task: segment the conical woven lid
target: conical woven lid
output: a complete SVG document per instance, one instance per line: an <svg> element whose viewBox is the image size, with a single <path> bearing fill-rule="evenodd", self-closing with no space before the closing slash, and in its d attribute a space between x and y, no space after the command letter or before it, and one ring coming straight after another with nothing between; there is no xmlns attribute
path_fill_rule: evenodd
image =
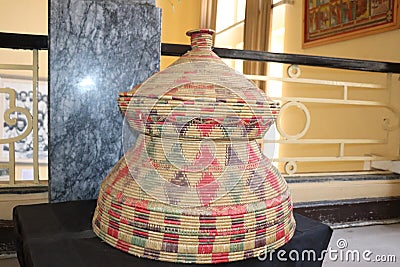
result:
<svg viewBox="0 0 400 267"><path fill-rule="evenodd" d="M286 182L277 170L262 153L255 139L262 137L272 123L279 107L267 98L264 93L242 75L226 66L211 50L211 30L197 30L188 33L192 40L192 49L168 68L156 74L130 92L120 94L119 104L130 126L139 133L134 145L125 149L125 154L102 183L93 222L94 232L109 244L134 255L171 262L212 263L234 261L256 256L262 252L280 247L292 237L295 227L290 196Z"/></svg>
<svg viewBox="0 0 400 267"><path fill-rule="evenodd" d="M175 135L185 125L197 125L203 128L212 128L206 137L228 139L233 137L250 139L261 138L273 122L278 110L277 103L270 101L263 92L241 74L227 66L211 49L212 38L210 29L187 32L192 39L192 49L166 69L154 75L144 83L131 91L120 95L119 102L121 109L126 115L131 126L140 132L155 136ZM194 131L185 132L185 137L204 138L204 134ZM237 130L239 124L244 131L239 135ZM195 118L198 122L191 122Z"/></svg>

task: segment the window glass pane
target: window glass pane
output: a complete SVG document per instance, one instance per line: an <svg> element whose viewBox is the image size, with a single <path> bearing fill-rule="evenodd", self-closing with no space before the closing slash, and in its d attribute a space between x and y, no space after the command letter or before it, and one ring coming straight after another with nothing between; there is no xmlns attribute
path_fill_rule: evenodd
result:
<svg viewBox="0 0 400 267"><path fill-rule="evenodd" d="M238 0L237 3L237 21L241 21L245 19L246 0Z"/></svg>
<svg viewBox="0 0 400 267"><path fill-rule="evenodd" d="M219 0L218 3L217 10L216 31L218 32L234 24L236 21L235 22L236 13L235 6L236 0Z"/></svg>

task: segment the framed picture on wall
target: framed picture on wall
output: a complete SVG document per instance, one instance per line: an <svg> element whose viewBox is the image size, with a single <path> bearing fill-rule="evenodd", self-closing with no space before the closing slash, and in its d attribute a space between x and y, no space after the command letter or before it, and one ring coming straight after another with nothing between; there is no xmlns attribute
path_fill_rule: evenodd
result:
<svg viewBox="0 0 400 267"><path fill-rule="evenodd" d="M338 41L345 40L395 29L400 27L399 12L399 0L308 0L304 0L304 6L303 19L304 23L303 36L303 48L311 47Z"/></svg>

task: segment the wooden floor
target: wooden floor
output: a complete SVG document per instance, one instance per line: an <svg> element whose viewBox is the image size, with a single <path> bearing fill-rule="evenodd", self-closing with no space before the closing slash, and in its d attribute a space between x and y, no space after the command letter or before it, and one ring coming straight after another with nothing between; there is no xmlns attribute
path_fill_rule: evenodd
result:
<svg viewBox="0 0 400 267"><path fill-rule="evenodd" d="M0 220L0 258L7 258L13 255L15 255L16 251L16 247L15 240L16 239L14 230L13 223L12 221L2 220Z"/></svg>
<svg viewBox="0 0 400 267"><path fill-rule="evenodd" d="M15 235L12 221L4 220L0 220L0 267L17 267L19 266L18 262L16 258L16 254Z"/></svg>
<svg viewBox="0 0 400 267"><path fill-rule="evenodd" d="M20 267L20 266L16 258L17 257L11 258L1 258L0 256L0 267Z"/></svg>

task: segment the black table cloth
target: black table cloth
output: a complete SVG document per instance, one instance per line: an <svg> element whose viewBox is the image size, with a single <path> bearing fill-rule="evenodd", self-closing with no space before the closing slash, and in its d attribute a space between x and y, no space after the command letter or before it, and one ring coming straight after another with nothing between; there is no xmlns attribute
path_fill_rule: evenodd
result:
<svg viewBox="0 0 400 267"><path fill-rule="evenodd" d="M267 255L264 261L257 258L236 262L212 265L175 264L140 258L115 249L99 239L93 232L91 228L91 221L96 204L96 200L85 200L60 203L19 206L14 209L14 220L17 237L17 254L21 267L61 267L65 266L84 267L123 266L136 267L142 266L147 267L153 266L157 267L210 266L218 267L227 266L231 267L248 266L256 267L261 266L322 266L322 260L318 260L323 250L327 248L333 230L328 226L295 213L297 225L295 234L291 241L273 253ZM314 252L310 253L301 253L306 250ZM317 260L312 257L315 252ZM306 255L303 259L302 254Z"/></svg>

